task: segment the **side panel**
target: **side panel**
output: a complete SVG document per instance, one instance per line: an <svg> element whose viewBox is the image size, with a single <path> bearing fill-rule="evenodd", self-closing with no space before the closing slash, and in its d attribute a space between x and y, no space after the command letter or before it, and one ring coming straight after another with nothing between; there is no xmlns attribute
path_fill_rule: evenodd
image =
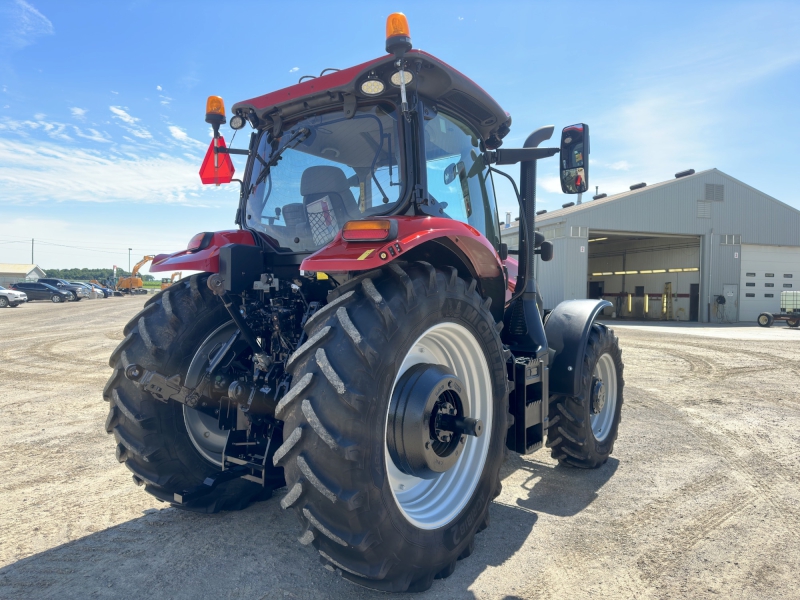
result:
<svg viewBox="0 0 800 600"><path fill-rule="evenodd" d="M230 231L215 232L208 246L201 250L195 251L185 250L170 254L162 254L155 257L149 270L153 272L184 270L191 270L215 273L219 272L219 251L221 247L230 244L256 245L252 234L245 230L232 230Z"/></svg>
<svg viewBox="0 0 800 600"><path fill-rule="evenodd" d="M599 313L612 303L602 300L572 300L559 303L548 316L544 326L549 348L554 354L550 367L550 387L549 394L575 395L579 387L583 358L592 324Z"/></svg>

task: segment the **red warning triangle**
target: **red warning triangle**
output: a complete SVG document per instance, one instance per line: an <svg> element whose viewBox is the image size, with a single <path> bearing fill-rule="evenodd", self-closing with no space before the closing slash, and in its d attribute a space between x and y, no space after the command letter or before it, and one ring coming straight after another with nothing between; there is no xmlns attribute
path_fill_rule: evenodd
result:
<svg viewBox="0 0 800 600"><path fill-rule="evenodd" d="M214 184L219 185L231 182L235 171L230 155L226 153L216 153L216 166L215 163L215 140L212 139L204 159L199 173L203 184ZM219 148L226 148L224 139L221 135L217 140Z"/></svg>

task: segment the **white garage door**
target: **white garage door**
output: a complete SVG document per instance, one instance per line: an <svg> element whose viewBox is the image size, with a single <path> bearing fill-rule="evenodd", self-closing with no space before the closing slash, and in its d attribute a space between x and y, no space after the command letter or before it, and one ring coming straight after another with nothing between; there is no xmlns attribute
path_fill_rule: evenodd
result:
<svg viewBox="0 0 800 600"><path fill-rule="evenodd" d="M780 292L791 290L800 290L800 247L742 245L740 301L740 321L755 321L760 312L780 313Z"/></svg>

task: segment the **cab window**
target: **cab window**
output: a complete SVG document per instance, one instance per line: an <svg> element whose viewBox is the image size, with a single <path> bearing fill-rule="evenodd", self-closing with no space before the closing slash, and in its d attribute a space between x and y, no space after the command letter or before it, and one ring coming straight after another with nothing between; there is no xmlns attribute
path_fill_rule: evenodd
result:
<svg viewBox="0 0 800 600"><path fill-rule="evenodd" d="M445 216L467 223L481 232L497 248L500 242L497 222L496 205L489 170L483 165L478 136L469 125L454 117L440 112L432 119L425 122L425 148L428 192L443 208Z"/></svg>

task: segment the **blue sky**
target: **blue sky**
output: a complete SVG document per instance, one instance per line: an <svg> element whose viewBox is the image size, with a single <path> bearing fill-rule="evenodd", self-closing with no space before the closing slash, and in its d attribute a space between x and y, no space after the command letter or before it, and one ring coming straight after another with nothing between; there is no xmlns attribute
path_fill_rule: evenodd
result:
<svg viewBox="0 0 800 600"><path fill-rule="evenodd" d="M235 187L202 187L197 174L210 133L204 121L205 98L212 93L222 95L228 104L293 84L300 75L317 74L326 67L345 68L383 54L385 16L398 9L407 13L415 46L435 54L481 84L514 118L506 146L520 145L531 130L546 124L590 123L592 138L590 186L612 195L635 183L664 181L679 170L717 168L799 209L797 139L800 132L800 2L439 2L222 2L0 0L0 262L29 262L31 237L37 238L35 261L45 268L127 266L128 247L134 256L179 250L196 231L232 228L237 194ZM559 192L555 161L540 162L539 197L542 208L555 208L570 200ZM498 185L499 210L517 212L508 186Z"/></svg>

